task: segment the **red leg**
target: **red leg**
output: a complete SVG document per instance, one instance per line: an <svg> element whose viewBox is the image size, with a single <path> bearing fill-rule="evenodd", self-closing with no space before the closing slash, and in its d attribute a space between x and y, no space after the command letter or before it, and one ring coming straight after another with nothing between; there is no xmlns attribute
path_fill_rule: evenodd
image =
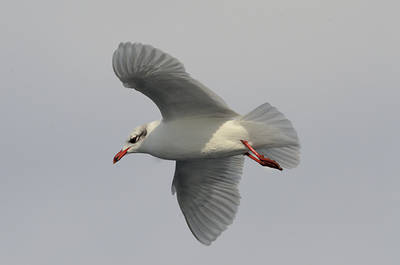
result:
<svg viewBox="0 0 400 265"><path fill-rule="evenodd" d="M247 152L245 155L246 155L253 160L259 163L262 161L258 159L258 158Z"/></svg>
<svg viewBox="0 0 400 265"><path fill-rule="evenodd" d="M259 154L248 142L249 141L242 140L241 141L250 151L256 155L256 157L251 154L247 152L245 155L257 162L261 165L264 166L266 166L280 170L282 170L282 169L279 164L274 160L267 158L262 155Z"/></svg>

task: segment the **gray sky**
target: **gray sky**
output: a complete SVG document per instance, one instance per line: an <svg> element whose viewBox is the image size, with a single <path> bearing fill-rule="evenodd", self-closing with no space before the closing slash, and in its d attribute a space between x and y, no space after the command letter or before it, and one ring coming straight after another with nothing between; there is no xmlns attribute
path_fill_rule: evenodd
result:
<svg viewBox="0 0 400 265"><path fill-rule="evenodd" d="M400 182L398 174L400 57L399 4L395 1L316 1L312 0L260 1L13 1L5 0L0 11L1 61L0 113L2 124L0 143L0 264L14 265L113 264L258 264L337 265L400 264ZM175 198L169 194L175 163L152 158L147 155L130 155L113 166L112 159L133 127L161 117L156 106L142 94L123 87L112 71L111 56L120 41L138 41L151 44L179 58L193 76L221 95L233 109L244 114L265 102L275 105L293 122L302 142L302 162L297 169L280 172L265 169L250 161L246 161L241 187L242 201L236 220L210 248L195 241L186 225Z"/></svg>

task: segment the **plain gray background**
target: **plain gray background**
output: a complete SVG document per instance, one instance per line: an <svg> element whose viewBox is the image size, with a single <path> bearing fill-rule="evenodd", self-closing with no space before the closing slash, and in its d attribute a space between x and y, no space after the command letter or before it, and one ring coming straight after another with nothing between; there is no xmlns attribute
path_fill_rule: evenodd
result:
<svg viewBox="0 0 400 265"><path fill-rule="evenodd" d="M0 145L0 265L45 264L295 264L299 265L340 264L400 264L400 181L398 176L400 55L398 1L318 1L314 0L244 1L38 1L3 1L0 13L1 132ZM138 92L124 88L111 70L111 56L120 41L138 41L158 47L181 60L190 74L221 95L234 110L244 114L266 101L279 108L293 123L298 132L302 145L301 165L296 169L279 172L265 169L247 159L240 188L243 197L235 223L210 247L203 246L194 239L186 225L175 198L169 193L175 162L158 160L147 155L129 155L114 166L111 160L134 127L160 117L159 111L151 101Z"/></svg>

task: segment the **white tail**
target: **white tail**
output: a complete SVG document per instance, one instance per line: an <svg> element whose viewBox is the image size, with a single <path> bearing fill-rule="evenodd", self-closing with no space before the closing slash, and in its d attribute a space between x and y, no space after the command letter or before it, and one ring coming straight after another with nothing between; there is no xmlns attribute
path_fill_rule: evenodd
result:
<svg viewBox="0 0 400 265"><path fill-rule="evenodd" d="M255 122L265 124L269 128L273 128L279 131L280 136L281 134L285 139L280 146L277 142L278 146L270 147L262 147L256 148L257 152L265 156L278 162L283 168L294 168L300 163L300 146L297 134L290 121L280 112L274 107L267 103L265 103L252 111L246 115L242 117L242 120Z"/></svg>

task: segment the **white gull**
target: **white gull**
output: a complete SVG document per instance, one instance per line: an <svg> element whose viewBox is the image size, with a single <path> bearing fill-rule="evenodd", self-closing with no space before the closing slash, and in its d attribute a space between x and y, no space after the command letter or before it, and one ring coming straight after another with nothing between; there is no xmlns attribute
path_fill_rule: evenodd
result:
<svg viewBox="0 0 400 265"><path fill-rule="evenodd" d="M139 126L132 132L121 150L114 156L114 164L127 153L147 153L162 159L176 160L176 167L172 187L173 194L177 193L177 200L192 233L202 244L209 245L232 223L239 205L240 195L237 187L242 174L244 155L264 166L279 169L296 167L299 162L299 142L297 134L289 120L274 107L267 103L260 106L246 115L242 116L233 111L219 96L188 74L183 65L175 58L149 45L128 42L121 43L113 55L113 67L114 71L125 87L136 89L150 98L160 109L163 119Z"/></svg>

